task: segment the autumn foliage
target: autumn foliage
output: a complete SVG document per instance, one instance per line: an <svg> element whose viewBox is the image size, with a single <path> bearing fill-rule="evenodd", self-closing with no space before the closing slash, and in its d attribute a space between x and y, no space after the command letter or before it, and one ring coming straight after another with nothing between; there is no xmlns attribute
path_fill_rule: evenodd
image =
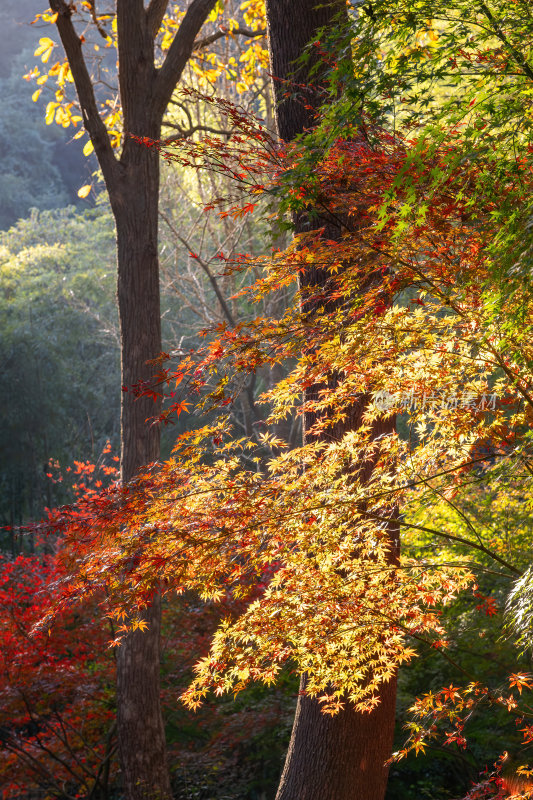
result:
<svg viewBox="0 0 533 800"><path fill-rule="evenodd" d="M309 150L277 148L262 128L242 119L243 132L227 145L212 138L167 155L192 163L193 148L201 165L229 170L253 197L282 191L298 209L319 208L318 228L300 236L287 250L264 258L264 277L247 291L250 303L281 286L293 286L294 301L279 319L252 318L238 327L214 332L205 348L157 375L157 386L136 386L138 393L156 393L165 382L174 398L165 413L232 404L242 375L281 363L293 364L288 377L263 394L265 425L255 439L236 439L224 418L179 438L172 460L149 468L130 485L116 489L57 521L68 537L68 562L74 571L70 590L75 596L106 587L112 613L119 616L144 603L161 583L170 591L197 591L205 599L250 598L242 613L228 618L215 635L209 656L200 662L185 701L195 706L209 688L237 691L250 680L273 681L286 662L309 674L309 692L321 696L326 711L336 712L348 696L361 710L373 707L377 686L414 653L408 641L423 638L439 648L447 644L438 609L474 580L470 559L435 564L405 556L399 565L391 557L384 532L397 507L408 508L427 490L450 501L469 480L529 479L527 441L523 438L531 417L530 340L521 324L504 327L492 289L491 218L497 209L494 198L482 194L485 164L462 162L450 169L461 131L450 131L446 145L430 151L421 140L401 140L369 124L365 136L338 139L316 163L310 184L290 188ZM293 450L268 431L288 414L302 414L301 389L314 386L304 409L317 415L314 431L327 434ZM515 283L506 299L505 320L529 319L532 302L526 287ZM347 414L355 398L366 398L363 425L338 440L333 427ZM324 285L308 291L297 287L298 274L311 263L328 277ZM375 440L372 431L377 419L399 415L399 432ZM505 188L519 202L531 169L526 161ZM340 241L325 240L320 230L328 218L341 219L344 233ZM242 206L230 205L230 213L248 213L254 204L247 198ZM244 255L238 264L225 264L225 269L246 269L248 261ZM464 187L477 192L474 208ZM472 538L472 549L484 549Z"/></svg>
<svg viewBox="0 0 533 800"><path fill-rule="evenodd" d="M499 157L492 140L473 151L465 140L465 123L453 120L433 138L413 123L397 134L365 113L342 133L328 125L291 146L276 141L259 122L228 102L195 93L202 102L217 104L231 120L233 137L142 143L186 167L221 172L236 182L233 196L214 199L205 212L238 217L261 212L307 220L307 228L285 250L274 249L264 258L218 256L225 273L262 268L262 277L240 293L249 315L245 322L204 332L205 346L173 360L166 352L153 366L154 378L123 390L165 399L164 411L152 424L170 422L175 414L211 420L179 436L170 460L146 466L130 484L114 486L54 513L43 527L63 542L57 568L64 577L40 631L74 601L96 602L114 626L114 644L132 627L142 627L141 611L156 591L223 604L224 614L181 700L197 709L210 691L237 693L252 682L274 683L286 668L308 675L307 691L320 699L325 713L337 714L349 701L360 711L372 711L381 685L424 647L449 655L444 609L468 592L481 616L501 614L494 597L479 586L479 574L492 570L509 584L527 574L527 546L512 560L491 526L481 535L460 504L466 490L518 498L526 513L531 507L533 393L531 324L533 301L523 267L530 254L515 231L528 224L528 199L532 189L533 147L520 147L493 181ZM470 678L425 694L414 702L405 746L395 755L398 760L436 740L461 749L466 747L468 720L481 705L510 711L526 746L533 741L530 701L532 674L517 668L499 688ZM471 800L528 791L531 770L523 762L507 776L503 758L469 793ZM237 435L230 413L246 378L254 373L261 388L262 417L249 437ZM305 415L314 421L302 446L292 446L280 432L280 422ZM278 316L255 316L256 303L283 288L291 300ZM356 403L363 408L360 425L341 436L337 433ZM390 529L405 531L407 545L401 556L391 550ZM379 421L396 417L396 432L375 437ZM287 376L275 383L266 379L278 364L288 366ZM312 269L323 279L306 287L298 278ZM335 223L343 235L328 238L328 225Z"/></svg>
<svg viewBox="0 0 533 800"><path fill-rule="evenodd" d="M102 619L96 602L64 614L52 630L33 631L43 614L57 604L61 596L62 570L51 556L20 555L13 560L0 559L0 605L1 609L0 686L1 705L0 730L0 771L3 797L17 797L32 787L46 787L58 796L71 797L81 790L88 795L106 791L110 771L114 766L116 744L114 740L114 659L106 645L111 632L109 623Z"/></svg>

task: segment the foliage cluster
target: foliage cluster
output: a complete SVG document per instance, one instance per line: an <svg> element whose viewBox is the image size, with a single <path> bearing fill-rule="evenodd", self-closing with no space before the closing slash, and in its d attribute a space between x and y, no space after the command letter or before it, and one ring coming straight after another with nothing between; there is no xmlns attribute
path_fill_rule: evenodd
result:
<svg viewBox="0 0 533 800"><path fill-rule="evenodd" d="M533 382L530 203L533 148L530 131L531 68L528 59L533 28L528 4L412 2L367 3L359 9L344 54L329 57L326 38L319 43L330 59L333 91L319 127L291 147L278 143L258 121L228 102L189 92L188 96L224 111L233 136L210 135L199 141L143 142L185 167L231 177L235 189L205 204L222 219L247 220L271 201L308 227L289 245L262 258L220 250L221 281L236 277L242 314L204 333L205 345L178 352L179 364L157 363L153 383L126 388L167 400L161 420L210 413L210 424L180 434L172 458L144 469L134 481L53 513L46 528L66 538L60 569L70 572L58 606L97 594L110 620L119 620L116 643L129 629L122 621L147 604L155 590L222 603L223 618L183 697L195 709L210 690L237 693L254 680L270 684L287 668L309 675L308 691L320 699L326 713L337 713L349 703L364 711L374 707L379 690L401 663L422 655L411 676L424 675L424 691L407 713L408 739L395 756L400 760L441 743L455 751L476 784L468 795L472 800L528 792L532 678L513 645L496 642L507 595L509 630L525 644L530 630L530 579ZM238 430L233 413L242 391L257 375L262 389L254 432ZM480 716L502 731L517 760L490 750L479 729ZM307 420L307 442L298 448L282 423L294 417ZM405 544L401 559L390 546L390 530L401 529ZM322 279L311 286L298 279L312 268ZM392 415L398 419L397 433L381 432ZM496 765L478 780L485 756ZM350 432L338 435L346 419L358 419ZM475 633L483 650L476 657L471 643ZM267 301L283 293L288 307ZM241 275L258 275L250 288Z"/></svg>
<svg viewBox="0 0 533 800"><path fill-rule="evenodd" d="M258 583L261 596L221 628L186 697L194 706L211 684L219 691L240 689L250 678L272 681L286 661L310 675L309 691L320 695L327 709L335 713L348 697L362 707L372 706L378 684L411 652L404 638L425 639L439 649L448 646L442 616L434 607L453 598L490 559L509 577L525 569L520 559L508 560L468 526L468 535L454 537L467 551L451 559L405 558L398 567L382 538L398 507L427 506L435 496L454 509L454 498L467 486L482 485L490 498L501 485L519 496L530 496L531 351L530 346L531 295L524 271L529 269L521 231L527 219L531 167L527 130L514 131L512 162L506 121L500 113L476 149L471 138L479 126L473 111L487 111L468 98L469 119L462 125L443 102L444 113L427 128L407 120L408 136L389 132L385 113L377 123L366 112L362 132L335 138L323 157L317 157L325 136L344 119L346 93L331 107L319 132L291 150L279 148L247 120L229 146L210 137L195 151L203 165L232 173L251 194L251 199L229 208L234 217L252 212L254 194L281 191L293 213L315 208L317 228L340 219L345 235L337 242L316 233L302 234L292 247L267 259L265 275L251 291L256 297L291 284L310 262L327 277L320 288L295 290L295 302L280 318L256 318L220 333L202 352L183 360L177 371L162 374L177 392L186 384L188 401L181 398L173 407L182 414L195 392L203 392L208 374L221 376L209 400L224 407L235 401L230 376L280 362L294 365L289 375L263 397L272 424L291 412L313 414L320 438L294 450L268 432L262 437L269 464L254 442L238 441L223 422L180 439L176 459L143 475L124 497L109 501L122 512L99 525L96 576L107 568L121 604L145 602L155 578L179 590L194 589L209 597L244 596ZM451 693L430 717L457 720L448 740L463 745L459 712L471 710L470 692L510 707L525 721L529 712L519 702L530 678L515 671L510 690L497 696L476 683ZM454 541L449 525L421 524L407 512L399 526ZM339 441L334 426L349 414L355 402L363 405L362 425ZM400 435L375 437L380 419L401 414ZM499 78L499 48L482 53L495 83ZM411 744L417 750L438 729L415 726ZM257 470L243 469L240 452L250 448ZM75 554L87 543L87 525L74 535ZM194 158L193 146L184 146L176 158L190 165ZM426 57L424 84L439 77ZM128 538L118 539L123 519L129 519ZM316 159L310 183L305 183L310 155ZM84 562L82 591L92 577ZM314 387L302 409L301 390ZM398 74L395 63L383 76ZM492 610L491 597L479 604ZM504 307L501 278L506 277Z"/></svg>
<svg viewBox="0 0 533 800"><path fill-rule="evenodd" d="M0 516L4 525L17 525L42 514L44 505L52 508L72 498L60 483L52 483L48 477L50 460L69 465L76 459L95 458L110 437L115 443L118 435L117 346L113 338L116 314L113 303L114 283L114 243L109 213L99 209L83 213L68 208L55 211L37 212L0 235L0 265L2 288L0 303L2 318L3 362L0 381L3 400L0 445L2 455ZM99 253L99 264L94 263L95 247Z"/></svg>

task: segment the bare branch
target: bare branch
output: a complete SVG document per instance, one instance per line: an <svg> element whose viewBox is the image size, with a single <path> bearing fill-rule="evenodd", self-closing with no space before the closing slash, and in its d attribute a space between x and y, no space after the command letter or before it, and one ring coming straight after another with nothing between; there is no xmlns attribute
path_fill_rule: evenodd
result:
<svg viewBox="0 0 533 800"><path fill-rule="evenodd" d="M217 129L211 126L202 124L197 124L190 126L187 130L173 123L169 123L165 122L164 125L178 131L178 133L169 137L166 137L164 141L165 145L168 145L188 138L198 131L227 137L229 139L232 135L233 131L231 130Z"/></svg>
<svg viewBox="0 0 533 800"><path fill-rule="evenodd" d="M218 285L216 278L211 271L208 265L200 256L196 255L195 259L198 263L206 275L215 293L224 314L232 327L236 327L236 322ZM160 215L178 241L190 251L190 246L186 239L181 236L167 216L160 211Z"/></svg>
<svg viewBox="0 0 533 800"><path fill-rule="evenodd" d="M168 4L168 0L151 0L146 11L146 17L148 28L153 39L155 39L164 18Z"/></svg>
<svg viewBox="0 0 533 800"><path fill-rule="evenodd" d="M75 30L72 20L72 9L62 0L50 0L51 9L58 14L56 22L57 28L69 63L81 109L84 125L91 139L97 157L106 180L112 181L116 178L118 166L106 128L98 110L93 86L82 51L82 42Z"/></svg>
<svg viewBox="0 0 533 800"><path fill-rule="evenodd" d="M249 38L258 38L264 36L266 33L266 29L255 31L249 28L241 26L231 29L222 25L215 33L195 41L193 49L195 51L202 49L223 37L231 35L240 35Z"/></svg>
<svg viewBox="0 0 533 800"><path fill-rule="evenodd" d="M95 26L97 30L103 38L107 41L108 36L105 30L99 21L96 13L95 0L93 0L89 3L90 9L91 17Z"/></svg>
<svg viewBox="0 0 533 800"><path fill-rule="evenodd" d="M174 90L193 51L196 38L209 13L215 6L217 0L192 0L170 47L162 67L158 70L153 93L154 103L154 108L162 118Z"/></svg>

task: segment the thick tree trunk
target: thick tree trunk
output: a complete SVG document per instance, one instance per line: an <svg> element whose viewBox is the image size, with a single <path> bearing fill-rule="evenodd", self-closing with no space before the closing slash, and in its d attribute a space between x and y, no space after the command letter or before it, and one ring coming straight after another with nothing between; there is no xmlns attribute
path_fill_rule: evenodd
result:
<svg viewBox="0 0 533 800"><path fill-rule="evenodd" d="M384 764L391 755L395 716L396 681L392 680L380 690L380 706L370 714L362 714L349 707L333 717L322 714L318 701L305 695L305 675L302 680L290 745L276 800L383 800L386 788L388 768ZM312 49L306 62L298 62L306 47L323 27L329 33L346 22L346 3L340 0L267 0L267 16L271 65L276 103L277 130L282 139L290 140L315 124L315 111L323 100L318 50ZM345 422L338 424L323 435L338 438L359 426L365 403L363 399L353 406ZM300 278L303 287L324 286L328 275L312 268ZM326 226L326 238L337 239L341 231L323 219L315 225ZM391 560L396 559L398 550L398 533L395 526L391 526ZM393 419L376 425L375 436L394 430ZM296 220L296 232L309 229L308 218L304 214ZM304 437L308 437L314 419L307 413L304 422ZM305 395L309 400L320 387L312 387ZM310 85L309 76L311 68L315 67Z"/></svg>
<svg viewBox="0 0 533 800"><path fill-rule="evenodd" d="M150 419L158 414L159 407L151 397L136 397L130 388L141 381L149 382L155 371L154 365L147 362L158 357L161 351L161 332L157 233L158 227L158 153L140 145L135 145L146 163L125 166L126 178L122 183L119 201L113 201L117 233L118 278L117 287L121 336L121 375L123 388L121 410L121 476L123 481L131 480L141 466L159 458L160 434L158 426L149 424Z"/></svg>
<svg viewBox="0 0 533 800"><path fill-rule="evenodd" d="M148 422L160 408L150 397L136 397L130 386L141 381L150 381L155 367L147 363L161 353L161 336L158 257L158 215L159 165L157 152L131 141L126 145L121 162L122 173L118 190L110 194L116 222L118 267L118 298L121 334L121 372L123 388L121 414L122 451L121 456L121 477L124 482L130 480L142 466L159 458L160 446L159 427ZM160 703L160 635L161 603L157 595L144 614L149 630L130 633L117 651L117 714L119 750L126 800L168 800L171 795L165 748L165 735ZM159 138L159 128L148 120L143 126L145 135Z"/></svg>
<svg viewBox="0 0 533 800"><path fill-rule="evenodd" d="M383 766L391 754L396 688L395 683L391 682L382 688L380 695L381 703L371 714L360 714L349 708L333 717L324 715L317 701L301 693L298 701L291 740L276 800L376 800L385 796L388 770ZM301 691L305 691L305 678L302 678Z"/></svg>
<svg viewBox="0 0 533 800"><path fill-rule="evenodd" d="M347 22L346 3L342 0L266 0L267 27L272 83L276 104L275 113L277 130L281 139L288 141L314 126L317 111L324 97L323 92L324 87L320 69L320 56L317 48L311 47L303 61L302 57L308 45L314 40L321 29L329 33Z"/></svg>
<svg viewBox="0 0 533 800"><path fill-rule="evenodd" d="M168 800L172 797L166 758L165 735L160 703L160 629L161 607L160 597L156 596L143 616L149 627L145 632L132 632L117 650L117 725L120 760L125 796L128 800Z"/></svg>

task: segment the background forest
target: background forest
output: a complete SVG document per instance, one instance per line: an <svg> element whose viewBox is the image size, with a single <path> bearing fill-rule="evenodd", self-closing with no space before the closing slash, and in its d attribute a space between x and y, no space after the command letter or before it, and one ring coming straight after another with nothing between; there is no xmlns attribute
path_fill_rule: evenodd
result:
<svg viewBox="0 0 533 800"><path fill-rule="evenodd" d="M1 329L0 524L0 790L3 800L129 797L117 730L117 641L142 624L148 598L162 593L161 698L172 796L178 800L275 800L299 694L300 673L329 712L382 695L384 683L400 662L393 750L385 800L527 797L531 787L531 495L531 175L532 19L529 4L408 2L348 4L350 31L322 29L282 91L270 84L263 3L211 3L204 40L180 79L190 94L173 94L162 130L158 242L163 352L156 381L121 387L121 330L117 310L115 208L89 137L79 138L53 64L60 54L54 19L31 20L46 10L38 0L19 0L0 8L0 322ZM121 396L162 395L160 467L131 482L131 504L120 492ZM297 97L313 122L292 148L280 143L279 106ZM115 150L126 149L106 78L95 84ZM114 67L99 26L111 37L112 18L81 2L102 49L101 70ZM184 18L180 3L172 3L161 33L161 59ZM388 538L401 529L403 559L397 584L381 582L397 565ZM346 427L356 397L364 397L359 423ZM370 471L363 479L349 467L354 451ZM243 35L226 35L224 14L237 19ZM325 280L304 283L309 262ZM366 571L366 579L349 571L355 554ZM318 790L291 800L329 800ZM350 618L368 633L351 633ZM354 520L364 534L351 539Z"/></svg>

